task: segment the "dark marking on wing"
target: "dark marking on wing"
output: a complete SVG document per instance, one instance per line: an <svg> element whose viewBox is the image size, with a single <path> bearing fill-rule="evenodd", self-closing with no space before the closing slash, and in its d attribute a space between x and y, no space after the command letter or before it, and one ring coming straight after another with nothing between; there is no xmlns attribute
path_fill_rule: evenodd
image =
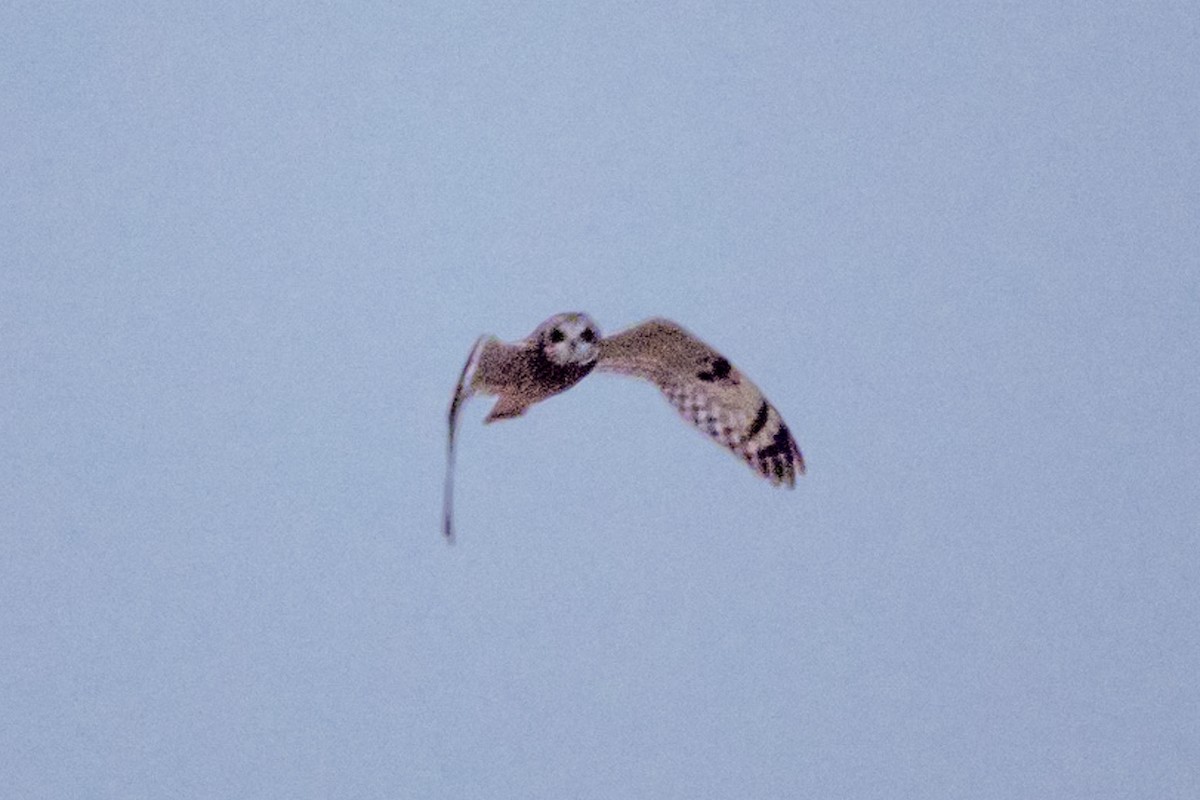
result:
<svg viewBox="0 0 1200 800"><path fill-rule="evenodd" d="M757 452L749 451L745 453L747 460L762 474L774 483L793 487L796 474L805 474L803 458L794 442L786 425L781 424L769 444Z"/></svg>
<svg viewBox="0 0 1200 800"><path fill-rule="evenodd" d="M777 456L782 456L791 454L793 447L790 433L786 425L781 424L770 445L767 446L756 453L756 457L763 460Z"/></svg>
<svg viewBox="0 0 1200 800"><path fill-rule="evenodd" d="M759 410L749 429L745 435L743 441L751 441L755 435L760 432L767 422L769 409L769 404L764 400L761 405Z"/></svg>
<svg viewBox="0 0 1200 800"><path fill-rule="evenodd" d="M731 371L731 365L724 357L718 357L712 361L710 367L711 371L702 371L696 374L698 379L707 382L711 382L728 378Z"/></svg>
<svg viewBox="0 0 1200 800"><path fill-rule="evenodd" d="M782 481L785 479L786 473L786 468L785 463L780 457L772 460L773 471L777 480Z"/></svg>

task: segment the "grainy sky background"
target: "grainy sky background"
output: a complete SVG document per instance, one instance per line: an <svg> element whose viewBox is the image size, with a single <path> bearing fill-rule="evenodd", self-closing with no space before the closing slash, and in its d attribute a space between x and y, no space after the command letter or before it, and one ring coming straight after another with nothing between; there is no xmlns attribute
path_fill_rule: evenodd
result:
<svg viewBox="0 0 1200 800"><path fill-rule="evenodd" d="M13 3L0 13L0 786L13 798L911 798L1196 798L1200 793L1200 18L1192 2L714 4L207 3L199 5ZM651 386L598 376L514 422L482 428L485 403L469 405L460 449L458 547L447 547L438 533L445 406L473 339L482 332L517 339L557 310L587 310L609 332L655 314L676 318L721 349L771 396L804 447L811 471L793 493L776 491L680 422Z"/></svg>

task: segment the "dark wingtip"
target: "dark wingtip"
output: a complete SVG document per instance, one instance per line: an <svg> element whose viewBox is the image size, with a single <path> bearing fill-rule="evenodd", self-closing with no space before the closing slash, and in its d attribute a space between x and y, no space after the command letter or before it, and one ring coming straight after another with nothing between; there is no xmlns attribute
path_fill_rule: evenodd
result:
<svg viewBox="0 0 1200 800"><path fill-rule="evenodd" d="M796 475L803 476L806 474L806 467L803 455L799 447L792 436L786 425L782 425L781 428L782 435L785 436L790 451L788 459L791 463L793 469L789 470L790 484L794 486L794 480Z"/></svg>
<svg viewBox="0 0 1200 800"><path fill-rule="evenodd" d="M802 454L785 424L781 424L774 435L771 443L755 454L758 471L774 485L790 489L794 488L796 475L805 475L806 469Z"/></svg>

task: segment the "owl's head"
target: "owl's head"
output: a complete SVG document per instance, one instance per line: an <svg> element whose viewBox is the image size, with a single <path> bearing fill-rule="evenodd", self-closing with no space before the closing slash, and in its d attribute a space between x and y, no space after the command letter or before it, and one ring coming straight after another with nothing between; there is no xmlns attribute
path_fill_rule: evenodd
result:
<svg viewBox="0 0 1200 800"><path fill-rule="evenodd" d="M599 356L598 345L600 334L598 326L588 315L581 313L560 313L541 323L533 333L532 338L548 361L559 366L584 366L595 362Z"/></svg>

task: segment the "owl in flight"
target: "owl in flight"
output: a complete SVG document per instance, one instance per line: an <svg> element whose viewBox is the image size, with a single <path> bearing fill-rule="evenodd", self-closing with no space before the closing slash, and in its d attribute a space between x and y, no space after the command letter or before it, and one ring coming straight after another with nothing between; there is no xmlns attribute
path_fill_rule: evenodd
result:
<svg viewBox="0 0 1200 800"><path fill-rule="evenodd" d="M458 414L464 402L475 393L498 396L484 423L521 416L531 406L573 386L593 371L612 372L644 378L654 383L685 419L740 457L775 486L794 487L795 476L806 472L802 454L778 411L766 399L758 388L722 355L676 323L662 318L652 319L608 337L602 337L595 322L583 313L562 313L545 320L527 338L511 344L488 335L478 338L462 371L450 408L444 499L444 535L453 542L452 506L454 461Z"/></svg>

